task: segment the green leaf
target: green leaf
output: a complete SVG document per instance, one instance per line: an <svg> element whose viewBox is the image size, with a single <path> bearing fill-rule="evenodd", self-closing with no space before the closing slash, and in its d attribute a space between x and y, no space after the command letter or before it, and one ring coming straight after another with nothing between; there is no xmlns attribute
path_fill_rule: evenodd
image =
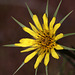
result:
<svg viewBox="0 0 75 75"><path fill-rule="evenodd" d="M35 75L37 75L37 72L38 68L36 68L35 73Z"/></svg>
<svg viewBox="0 0 75 75"><path fill-rule="evenodd" d="M13 44L9 44L7 45L2 45L5 47L18 47Z"/></svg>
<svg viewBox="0 0 75 75"><path fill-rule="evenodd" d="M75 49L73 48L71 48L61 45L64 49L68 50L72 50L75 51Z"/></svg>
<svg viewBox="0 0 75 75"><path fill-rule="evenodd" d="M23 62L19 67L13 74L14 75L23 67L25 63Z"/></svg>
<svg viewBox="0 0 75 75"><path fill-rule="evenodd" d="M62 24L65 19L73 12L73 10L67 14L59 23L61 23Z"/></svg>
<svg viewBox="0 0 75 75"><path fill-rule="evenodd" d="M33 14L28 5L27 4L26 2L25 4L26 6L32 19L33 19Z"/></svg>
<svg viewBox="0 0 75 75"><path fill-rule="evenodd" d="M63 0L61 0L54 14L54 16L55 18L57 14L62 1Z"/></svg>
<svg viewBox="0 0 75 75"><path fill-rule="evenodd" d="M13 17L11 18L22 27L26 27L24 25Z"/></svg>
<svg viewBox="0 0 75 75"><path fill-rule="evenodd" d="M75 35L75 33L67 33L69 34L64 34L63 38L64 37L71 36L71 35Z"/></svg>
<svg viewBox="0 0 75 75"><path fill-rule="evenodd" d="M46 10L46 14L48 18L48 6L49 0L47 0Z"/></svg>

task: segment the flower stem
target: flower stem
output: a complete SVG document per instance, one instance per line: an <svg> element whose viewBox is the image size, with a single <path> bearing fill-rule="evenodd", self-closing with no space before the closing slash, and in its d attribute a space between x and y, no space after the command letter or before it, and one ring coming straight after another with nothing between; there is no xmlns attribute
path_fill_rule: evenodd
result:
<svg viewBox="0 0 75 75"><path fill-rule="evenodd" d="M48 75L48 73L47 66L45 67L46 69L46 75Z"/></svg>
<svg viewBox="0 0 75 75"><path fill-rule="evenodd" d="M37 72L38 68L36 68L35 73L35 75L37 75Z"/></svg>

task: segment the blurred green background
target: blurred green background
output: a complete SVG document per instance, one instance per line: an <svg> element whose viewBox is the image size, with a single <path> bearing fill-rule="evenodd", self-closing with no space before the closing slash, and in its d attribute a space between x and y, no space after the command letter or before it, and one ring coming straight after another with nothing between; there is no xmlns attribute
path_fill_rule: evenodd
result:
<svg viewBox="0 0 75 75"><path fill-rule="evenodd" d="M46 5L46 0L0 0L0 75L12 75L16 69L20 66L23 61L28 54L32 52L24 53L20 54L22 53L19 52L25 48L12 48L6 47L8 48L1 46L7 44L12 44L19 41L19 39L26 37L30 37L32 38L31 36L22 30L22 28L10 17L12 16L14 17L22 23L27 26L30 27L28 22L34 23L33 22L31 18L25 5L25 3L26 1L33 13L38 15L39 19L41 22L42 24L42 15L44 14ZM75 75L74 70L75 72L74 68L75 70L74 66L72 66L68 61L64 61L66 60L61 56L59 60L57 60L51 57L50 60L50 62L48 66L49 75L60 75L60 70L62 70L62 75ZM57 20L56 23L60 21L64 16L72 10L75 10L75 4L75 0L63 0L57 16ZM63 23L61 27L57 32L58 33L62 32L64 33L68 33L75 32L75 11L63 22ZM36 55L32 60L23 66L15 75L34 75L34 71L35 71L33 67L34 64L37 57ZM49 0L49 22L52 18L54 13L57 6L60 1L61 0ZM66 46L71 47L75 47L75 36L72 36L68 37L61 39L60 43ZM39 66L38 71L38 75L45 75L45 67L43 63L43 61ZM71 58L69 59L73 60L75 63L75 60ZM61 66L64 65L64 67ZM64 63L66 64L63 64Z"/></svg>

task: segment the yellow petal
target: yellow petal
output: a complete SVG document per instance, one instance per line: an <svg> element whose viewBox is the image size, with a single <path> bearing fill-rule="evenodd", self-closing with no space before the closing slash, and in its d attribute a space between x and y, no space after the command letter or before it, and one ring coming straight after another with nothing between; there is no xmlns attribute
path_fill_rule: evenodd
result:
<svg viewBox="0 0 75 75"><path fill-rule="evenodd" d="M54 49L51 49L51 54L54 58L59 59L59 57L57 53L56 53Z"/></svg>
<svg viewBox="0 0 75 75"><path fill-rule="evenodd" d="M64 49L61 45L57 44L55 47L55 49L60 50Z"/></svg>
<svg viewBox="0 0 75 75"><path fill-rule="evenodd" d="M54 30L54 35L58 29L61 25L62 24L58 23L54 26L53 32Z"/></svg>
<svg viewBox="0 0 75 75"><path fill-rule="evenodd" d="M37 51L34 51L34 52L30 54L25 58L24 63L26 63L32 59L37 53Z"/></svg>
<svg viewBox="0 0 75 75"><path fill-rule="evenodd" d="M49 25L51 31L53 28L53 26L56 20L56 19L57 18L53 17Z"/></svg>
<svg viewBox="0 0 75 75"><path fill-rule="evenodd" d="M23 27L24 32L25 31L34 37L37 38L37 33L34 32L34 31L27 27Z"/></svg>
<svg viewBox="0 0 75 75"><path fill-rule="evenodd" d="M56 19L57 18L53 17L49 25L50 34L51 38L53 34L53 26L56 20Z"/></svg>
<svg viewBox="0 0 75 75"><path fill-rule="evenodd" d="M26 47L34 45L35 41L34 39L24 38L19 41L21 43L15 43L15 46L24 47Z"/></svg>
<svg viewBox="0 0 75 75"><path fill-rule="evenodd" d="M35 26L31 23L29 22L30 25L34 32L38 32L38 31Z"/></svg>
<svg viewBox="0 0 75 75"><path fill-rule="evenodd" d="M41 62L44 57L45 53L44 53L40 55L39 55L35 63L34 68L35 70Z"/></svg>
<svg viewBox="0 0 75 75"><path fill-rule="evenodd" d="M33 15L33 20L37 28L42 31L42 28L37 16L38 15Z"/></svg>
<svg viewBox="0 0 75 75"><path fill-rule="evenodd" d="M47 66L49 62L49 53L47 53L45 57L44 62L45 66Z"/></svg>
<svg viewBox="0 0 75 75"><path fill-rule="evenodd" d="M20 47L28 47L30 45L26 45L23 43L16 43L13 45Z"/></svg>
<svg viewBox="0 0 75 75"><path fill-rule="evenodd" d="M46 13L43 15L43 24L44 22L43 27L44 29L48 30L48 19Z"/></svg>
<svg viewBox="0 0 75 75"><path fill-rule="evenodd" d="M19 40L20 43L31 44L36 41L33 39L27 38L23 38Z"/></svg>
<svg viewBox="0 0 75 75"><path fill-rule="evenodd" d="M22 52L20 53L27 52L37 49L32 47L30 48L28 48L19 52Z"/></svg>
<svg viewBox="0 0 75 75"><path fill-rule="evenodd" d="M59 40L60 39L64 36L63 33L58 34L55 38L55 40Z"/></svg>

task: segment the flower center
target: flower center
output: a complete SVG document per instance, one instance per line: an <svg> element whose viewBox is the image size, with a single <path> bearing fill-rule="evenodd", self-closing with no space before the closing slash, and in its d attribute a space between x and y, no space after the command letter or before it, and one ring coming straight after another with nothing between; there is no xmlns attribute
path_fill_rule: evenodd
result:
<svg viewBox="0 0 75 75"><path fill-rule="evenodd" d="M48 51L55 46L56 43L55 42L54 38L55 36L50 35L49 31L45 30L40 32L39 31L39 35L40 35L38 39L37 38L37 43L42 50L46 51L47 50Z"/></svg>

